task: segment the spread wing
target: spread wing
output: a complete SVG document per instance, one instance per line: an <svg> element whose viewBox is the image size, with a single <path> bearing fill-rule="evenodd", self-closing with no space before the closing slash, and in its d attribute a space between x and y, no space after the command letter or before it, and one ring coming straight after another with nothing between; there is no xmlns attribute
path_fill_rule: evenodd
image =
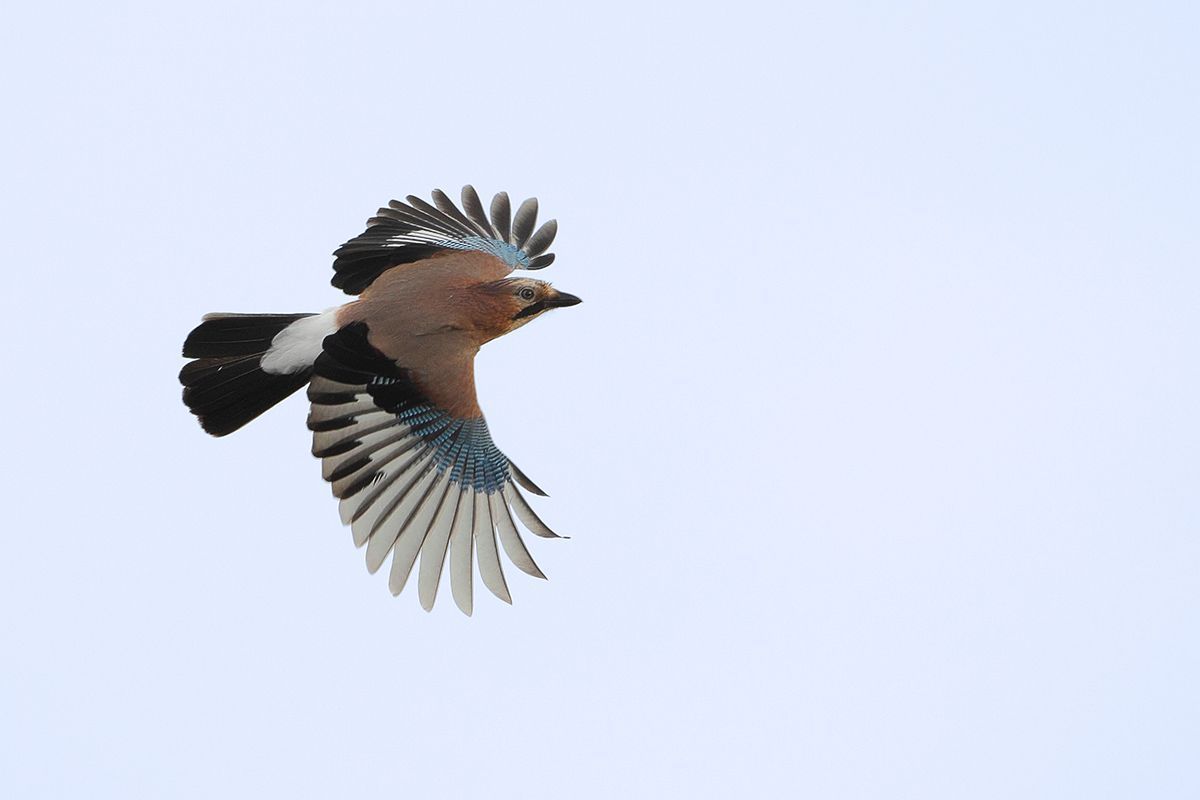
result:
<svg viewBox="0 0 1200 800"><path fill-rule="evenodd" d="M405 202L394 200L368 221L366 230L340 247L335 253L333 285L349 294L359 294L383 272L395 266L422 260L446 250L474 250L494 255L513 269L542 269L553 262L555 255L546 252L556 235L557 223L551 219L535 231L538 206L536 198L525 199L513 217L507 193L501 192L492 199L490 220L474 188L468 185L462 189L462 211L440 189L432 192L433 206L410 194Z"/></svg>
<svg viewBox="0 0 1200 800"><path fill-rule="evenodd" d="M308 424L313 433L313 453L322 459L323 475L340 501L341 520L351 527L356 547L366 545L367 567L373 574L392 555L389 589L396 595L405 587L419 555L418 592L423 608L431 610L447 556L453 597L461 610L470 615L472 608L472 560L477 557L479 573L488 589L507 602L511 600L499 557L496 537L510 561L527 574L545 578L530 555L514 523L513 511L524 526L540 537L559 538L532 511L517 485L543 495L493 444L483 417L457 418L431 403L408 372L369 344L366 324L356 321L326 338L308 392L311 408Z"/></svg>

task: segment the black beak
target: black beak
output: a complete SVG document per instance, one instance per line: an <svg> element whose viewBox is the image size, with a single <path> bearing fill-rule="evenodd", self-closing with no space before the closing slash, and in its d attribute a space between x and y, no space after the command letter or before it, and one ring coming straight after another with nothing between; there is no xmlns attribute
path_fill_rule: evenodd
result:
<svg viewBox="0 0 1200 800"><path fill-rule="evenodd" d="M573 306L582 302L581 298L571 294L563 292L558 292L553 296L547 298L543 301L545 308L553 308Z"/></svg>

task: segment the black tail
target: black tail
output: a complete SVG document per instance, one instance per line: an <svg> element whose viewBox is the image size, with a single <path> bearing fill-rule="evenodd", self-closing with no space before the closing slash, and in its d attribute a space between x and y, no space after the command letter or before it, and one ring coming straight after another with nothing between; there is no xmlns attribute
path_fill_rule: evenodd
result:
<svg viewBox="0 0 1200 800"><path fill-rule="evenodd" d="M308 383L311 369L289 374L265 373L260 366L262 356L270 347L275 336L292 323L311 314L209 314L188 336L183 346L183 357L196 359L183 366L179 378L184 387L182 400L198 418L203 429L214 436L223 436L240 428Z"/></svg>

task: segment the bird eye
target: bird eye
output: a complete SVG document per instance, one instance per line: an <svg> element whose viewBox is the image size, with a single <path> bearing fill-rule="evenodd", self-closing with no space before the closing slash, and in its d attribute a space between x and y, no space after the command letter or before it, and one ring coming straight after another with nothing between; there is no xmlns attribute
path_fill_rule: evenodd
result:
<svg viewBox="0 0 1200 800"><path fill-rule="evenodd" d="M526 301L532 301L536 295L535 291L529 287L523 287L518 293L519 297Z"/></svg>

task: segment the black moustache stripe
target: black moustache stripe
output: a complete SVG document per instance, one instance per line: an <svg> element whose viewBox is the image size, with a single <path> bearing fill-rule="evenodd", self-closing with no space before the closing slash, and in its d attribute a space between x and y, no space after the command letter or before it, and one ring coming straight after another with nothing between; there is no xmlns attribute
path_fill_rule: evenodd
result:
<svg viewBox="0 0 1200 800"><path fill-rule="evenodd" d="M515 314L512 319L518 319L536 314L546 309L546 305L545 301L539 301L528 306Z"/></svg>

